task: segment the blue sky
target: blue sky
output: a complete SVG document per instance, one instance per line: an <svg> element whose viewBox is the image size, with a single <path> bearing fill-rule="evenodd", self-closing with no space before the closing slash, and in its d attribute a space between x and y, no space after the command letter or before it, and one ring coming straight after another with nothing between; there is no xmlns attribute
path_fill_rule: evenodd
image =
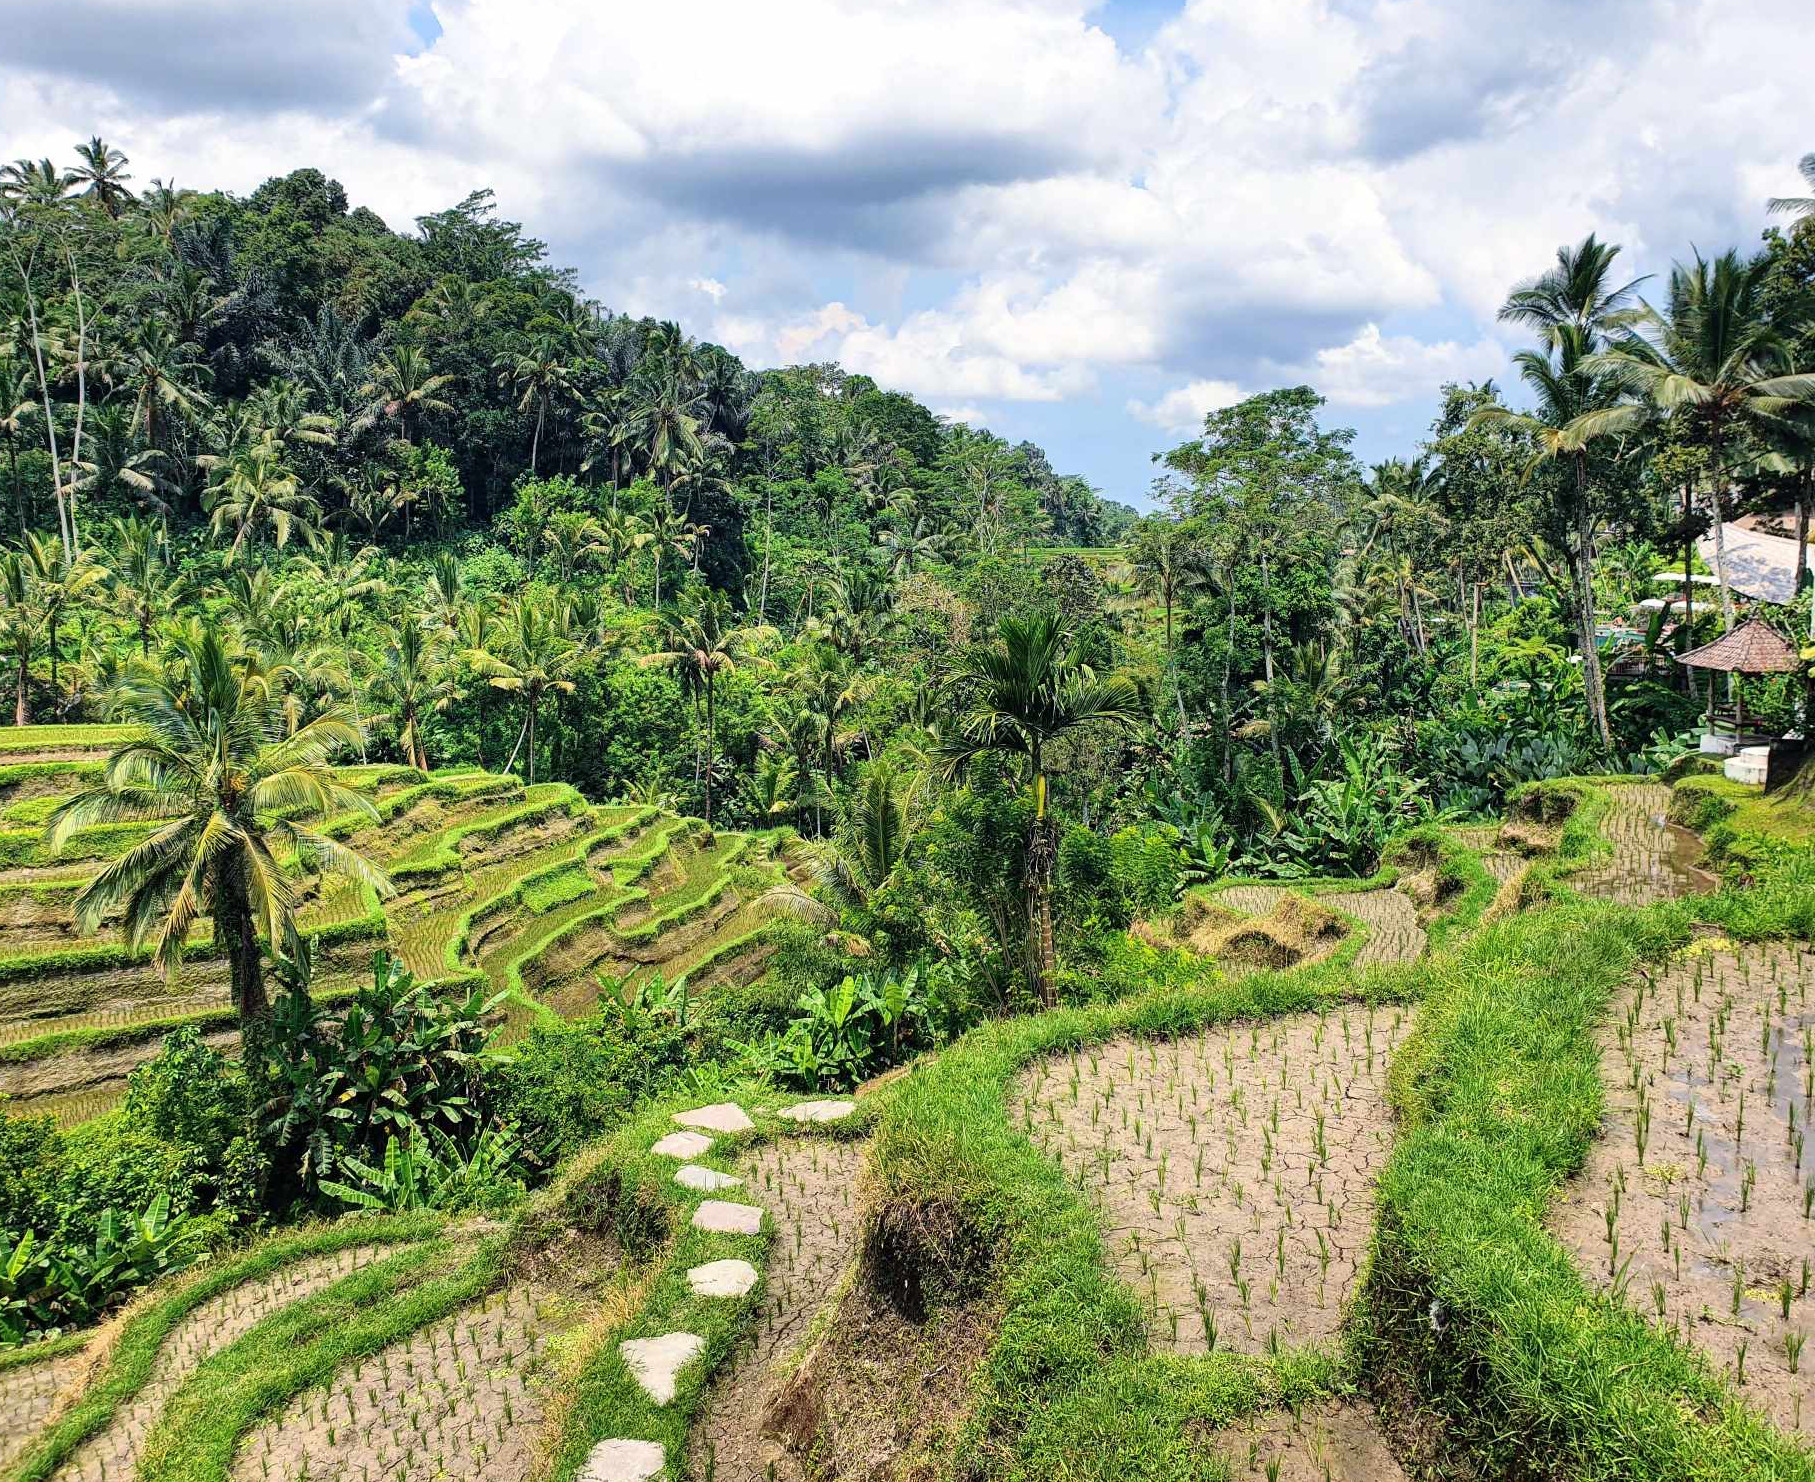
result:
<svg viewBox="0 0 1815 1482"><path fill-rule="evenodd" d="M661 8L571 0L312 0L256 8L231 0L11 0L8 53L0 59L0 156L59 154L97 130L131 154L136 175L248 191L269 174L316 164L397 227L484 184L609 307L673 318L762 365L831 358L1013 439L1030 438L1114 497L1139 501L1151 476L1150 454L1184 437L1208 409L1273 385L1310 382L1368 460L1412 450L1447 378L1505 377L1518 339L1493 317L1506 288L1591 229L1624 244L1633 273L1665 271L1673 257L1757 241L1768 196L1796 189L1795 159L1815 146L1804 0L1168 0L777 0Z"/></svg>

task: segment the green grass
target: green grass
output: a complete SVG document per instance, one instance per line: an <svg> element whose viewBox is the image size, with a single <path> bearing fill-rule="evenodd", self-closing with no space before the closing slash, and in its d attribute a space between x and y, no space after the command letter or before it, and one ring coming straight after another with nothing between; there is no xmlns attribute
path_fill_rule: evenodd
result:
<svg viewBox="0 0 1815 1482"><path fill-rule="evenodd" d="M87 1385L81 1399L60 1416L17 1463L7 1482L43 1482L55 1473L83 1441L100 1432L149 1379L159 1347L182 1319L208 1300L245 1283L265 1278L292 1262L369 1243L407 1243L425 1240L441 1231L444 1221L437 1215L356 1217L267 1239L238 1257L220 1258L148 1293L130 1310L104 1365Z"/></svg>

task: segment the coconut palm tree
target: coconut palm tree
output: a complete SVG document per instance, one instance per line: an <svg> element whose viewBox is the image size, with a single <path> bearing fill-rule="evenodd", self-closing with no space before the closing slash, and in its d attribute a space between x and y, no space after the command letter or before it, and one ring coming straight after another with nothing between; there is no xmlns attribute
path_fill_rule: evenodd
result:
<svg viewBox="0 0 1815 1482"><path fill-rule="evenodd" d="M601 539L605 547L607 558L620 575L624 605L628 608L633 601L628 560L651 542L652 536L635 516L620 508L612 508L600 521Z"/></svg>
<svg viewBox="0 0 1815 1482"><path fill-rule="evenodd" d="M467 663L494 688L520 694L524 708L523 728L504 771L510 772L527 739L525 783L534 785L536 765L536 727L540 704L548 692L569 693L575 688L570 675L578 659L578 650L546 605L535 597L506 597L501 600L489 647L468 649Z"/></svg>
<svg viewBox="0 0 1815 1482"><path fill-rule="evenodd" d="M930 529L924 517L916 516L910 525L894 525L884 528L877 536L877 543L883 552L892 576L898 578L911 574L917 569L937 561L943 557L949 545L948 537Z"/></svg>
<svg viewBox="0 0 1815 1482"><path fill-rule="evenodd" d="M665 554L673 551L684 563L690 560L693 547L693 538L689 532L685 518L664 502L652 514L649 521L648 546L653 556L654 572L653 605L660 609L662 593L661 574Z"/></svg>
<svg viewBox="0 0 1815 1482"><path fill-rule="evenodd" d="M45 624L45 614L31 561L20 550L0 553L0 641L13 665L15 691L14 724L20 726L28 723L28 686L31 662Z"/></svg>
<svg viewBox="0 0 1815 1482"><path fill-rule="evenodd" d="M79 550L72 560L58 541L27 532L21 551L31 569L31 577L41 611L50 661L53 692L61 696L59 627L65 614L80 605L106 579L106 571Z"/></svg>
<svg viewBox="0 0 1815 1482"><path fill-rule="evenodd" d="M1572 570L1579 650L1589 718L1603 747L1611 750L1612 739L1597 641L1593 590L1595 493L1591 477L1591 448L1600 433L1586 417L1616 404L1618 388L1589 368L1591 338L1572 323L1557 325L1547 351L1524 350L1513 357L1535 403L1528 415L1499 406L1484 406L1474 414L1469 425L1496 425L1531 438L1534 451L1524 473L1528 480L1547 462L1565 471L1552 488L1558 523L1571 531L1567 559Z"/></svg>
<svg viewBox="0 0 1815 1482"><path fill-rule="evenodd" d="M385 876L355 851L308 825L346 810L376 815L367 799L337 784L328 765L334 754L358 742L359 730L337 712L326 713L287 736L265 690L250 683L216 633L205 629L195 641L183 643L174 675L144 673L125 682L119 710L136 735L113 751L101 782L66 801L50 818L46 842L53 853L78 829L104 824L153 822L161 826L99 872L76 897L73 914L81 930L91 934L116 913L130 947L153 943L155 960L173 976L198 918L208 915L228 960L233 1005L237 1008L252 1065L269 1013L261 949L294 954L298 945L296 868L340 876L388 894Z"/></svg>
<svg viewBox="0 0 1815 1482"><path fill-rule="evenodd" d="M173 487L160 470L165 461L158 449L141 445L132 427L127 410L118 404L97 407L92 414L87 449L76 466L78 473L71 486L86 494L109 491L117 486L125 489L141 506L167 517L171 508L163 496Z"/></svg>
<svg viewBox="0 0 1815 1482"><path fill-rule="evenodd" d="M10 357L0 357L0 435L6 442L12 498L19 533L22 538L29 523L17 462L18 447L26 432L28 420L33 413L33 392L26 368Z"/></svg>
<svg viewBox="0 0 1815 1482"><path fill-rule="evenodd" d="M141 657L149 659L151 633L158 622L175 607L189 589L186 579L170 562L167 541L160 526L135 516L113 521L114 551L108 564L112 574L116 611L130 623L138 636Z"/></svg>
<svg viewBox="0 0 1815 1482"><path fill-rule="evenodd" d="M216 536L232 529L233 538L225 560L230 565L237 559L248 539L268 530L277 549L283 549L294 535L312 546L319 536L320 505L282 460L283 444L274 437L264 436L250 446L237 451L214 468L215 478L206 498Z"/></svg>
<svg viewBox="0 0 1815 1482"><path fill-rule="evenodd" d="M603 528L595 518L583 511L558 511L549 517L545 541L556 562L558 580L562 586L571 585L581 561L607 554L609 549Z"/></svg>
<svg viewBox="0 0 1815 1482"><path fill-rule="evenodd" d="M747 634L734 624L728 597L721 591L709 588L682 612L663 615L665 649L640 657L638 665L676 667L704 690L706 718L706 755L702 775L704 783L704 819L709 827L713 816L712 776L716 757L716 688L719 678L734 673L747 643Z"/></svg>
<svg viewBox="0 0 1815 1482"><path fill-rule="evenodd" d="M639 397L636 419L639 436L644 445L648 469L657 476L666 491L679 471L705 460L706 450L702 434L704 393L682 369L670 363L665 370L640 379L634 393Z"/></svg>
<svg viewBox="0 0 1815 1482"><path fill-rule="evenodd" d="M1773 198L1768 202L1768 210L1773 213L1784 213L1804 217L1815 216L1815 153L1804 154L1798 164L1798 169L1811 191L1811 195L1803 197Z"/></svg>
<svg viewBox="0 0 1815 1482"><path fill-rule="evenodd" d="M431 768L422 730L426 715L445 713L457 695L457 687L441 643L417 624L401 623L384 646L371 680L372 701L384 709L371 720L391 719L398 725L400 742L408 765L425 772Z"/></svg>
<svg viewBox="0 0 1815 1482"><path fill-rule="evenodd" d="M82 163L69 172L72 185L87 187L79 192L81 197L90 200L111 218L116 218L122 208L134 202L134 194L126 183L133 177L123 168L130 162L127 156L111 148L97 135L86 144L77 144L76 151Z"/></svg>
<svg viewBox="0 0 1815 1482"><path fill-rule="evenodd" d="M1697 255L1692 264L1673 267L1664 309L1645 305L1637 322L1639 332L1623 335L1589 364L1630 396L1629 402L1585 413L1580 424L1595 435L1637 431L1652 414L1683 419L1696 442L1709 449L1709 498L1725 631L1733 626L1733 609L1723 541L1725 492L1734 476L1729 457L1744 436L1815 400L1815 374L1792 374L1789 343L1770 313L1765 297L1770 261L1762 255L1749 261L1733 250L1710 262Z"/></svg>
<svg viewBox="0 0 1815 1482"><path fill-rule="evenodd" d="M947 778L959 777L977 760L997 757L1023 766L1035 800L1027 860L1030 927L1030 975L1035 993L1047 1007L1054 1003L1056 966L1050 893L1057 844L1049 818L1047 752L1058 738L1094 722L1127 727L1138 722L1138 693L1126 676L1099 677L1077 657L1070 637L1055 614L1042 613L1029 616L1006 616L999 622L997 641L974 650L954 676L947 693L957 716L952 734L937 749Z"/></svg>
<svg viewBox="0 0 1815 1482"><path fill-rule="evenodd" d="M1631 322L1638 288L1647 280L1642 277L1614 287L1613 266L1622 249L1619 245L1600 242L1592 232L1579 245L1559 247L1554 266L1513 290L1499 312L1498 318L1534 329L1546 343L1553 343L1558 332L1570 327L1594 343Z"/></svg>
<svg viewBox="0 0 1815 1482"><path fill-rule="evenodd" d="M60 169L48 158L35 161L22 158L0 168L0 199L18 207L40 207L57 205L67 198L78 180L73 172Z"/></svg>
<svg viewBox="0 0 1815 1482"><path fill-rule="evenodd" d="M914 789L886 759L871 764L843 807L830 838L805 842L801 847L811 878L812 894L790 879L774 887L762 897L761 904L828 930L837 926L847 912L863 927L876 893L887 883L907 853L915 832Z"/></svg>
<svg viewBox="0 0 1815 1482"><path fill-rule="evenodd" d="M195 191L177 187L174 179L168 183L154 176L150 187L140 199L139 219L143 233L168 247L172 243L175 229L193 215Z"/></svg>
<svg viewBox="0 0 1815 1482"><path fill-rule="evenodd" d="M534 409L535 418L530 455L530 474L536 477L539 449L550 407L571 398L574 391L573 368L567 363L559 337L543 332L519 348L498 356L493 365L500 385L518 393L517 410L525 415Z"/></svg>
<svg viewBox="0 0 1815 1482"><path fill-rule="evenodd" d="M381 418L397 420L401 438L410 442L413 423L426 413L450 413L454 408L437 394L453 382L453 375L435 373L426 354L415 346L402 343L373 363L368 381L360 387L359 396L374 398L355 425L362 427L372 426Z"/></svg>

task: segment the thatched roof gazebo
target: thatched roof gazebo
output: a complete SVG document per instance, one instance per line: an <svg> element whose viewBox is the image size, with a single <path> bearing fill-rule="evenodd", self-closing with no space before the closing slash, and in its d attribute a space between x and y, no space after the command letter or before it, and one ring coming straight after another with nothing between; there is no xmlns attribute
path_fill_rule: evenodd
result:
<svg viewBox="0 0 1815 1482"><path fill-rule="evenodd" d="M1742 694L1734 691L1735 703L1730 707L1716 706L1714 674L1719 673L1749 675L1791 674L1801 671L1802 663L1796 646L1761 620L1752 617L1718 639L1678 656L1678 662L1690 669L1708 671L1708 728L1710 736L1717 735L1721 723L1730 724L1735 738L1743 738L1748 734ZM1777 754L1786 744L1779 742L1772 746L1771 764L1765 780L1768 790L1782 765L1792 759L1786 754L1781 760ZM1799 761L1803 747L1794 747Z"/></svg>
<svg viewBox="0 0 1815 1482"><path fill-rule="evenodd" d="M1801 666L1795 645L1759 619L1751 618L1716 640L1678 656L1678 661L1686 667L1719 672L1755 675L1796 672Z"/></svg>

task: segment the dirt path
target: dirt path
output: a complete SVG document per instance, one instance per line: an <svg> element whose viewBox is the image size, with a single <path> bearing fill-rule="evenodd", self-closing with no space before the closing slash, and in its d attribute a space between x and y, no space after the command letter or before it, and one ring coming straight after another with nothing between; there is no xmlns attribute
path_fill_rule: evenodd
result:
<svg viewBox="0 0 1815 1482"><path fill-rule="evenodd" d="M1604 1035L1601 1072L1607 1100L1601 1135L1553 1213L1552 1226L1592 1283L1623 1290L1630 1307L1699 1346L1747 1399L1788 1432L1815 1433L1815 1352L1802 1353L1803 1342L1815 1332L1814 1148L1804 1152L1803 1137L1815 1107L1815 955L1785 945L1731 951L1690 951L1637 981L1616 1005Z"/></svg>
<svg viewBox="0 0 1815 1482"><path fill-rule="evenodd" d="M1320 892L1314 897L1318 902L1362 920L1369 927L1368 936L1354 960L1357 968L1414 961L1422 954L1428 941L1412 899L1394 888L1360 891ZM1219 892L1215 899L1249 915L1268 915L1295 888L1290 885L1245 885Z"/></svg>
<svg viewBox="0 0 1815 1482"><path fill-rule="evenodd" d="M1393 1127L1384 1095L1391 1055L1411 1022L1404 1009L1357 1007L1234 1025L1166 1044L1121 1040L1040 1066L1017 1082L1009 1112L1102 1208L1110 1263L1148 1302L1154 1347L1189 1354L1221 1349L1260 1354L1274 1341L1297 1344L1333 1339L1369 1240L1375 1176L1390 1150Z"/></svg>
<svg viewBox="0 0 1815 1482"><path fill-rule="evenodd" d="M1580 872L1569 881L1578 892L1638 907L1712 889L1714 878L1696 865L1702 851L1699 839L1691 831L1667 822L1671 789L1661 784L1610 784L1611 805L1601 823L1601 831L1614 847L1610 859Z"/></svg>
<svg viewBox="0 0 1815 1482"><path fill-rule="evenodd" d="M778 1386L777 1367L793 1358L838 1286L841 1275L855 1255L858 1230L853 1196L864 1150L861 1143L797 1137L757 1150L739 1171L745 1182L735 1196L767 1208L777 1230L766 1274L765 1298L751 1337L714 1385L695 1427L690 1450L693 1474L720 1482L768 1482L805 1477L797 1459L764 1432L764 1413Z"/></svg>
<svg viewBox="0 0 1815 1482"><path fill-rule="evenodd" d="M398 1249L395 1245L361 1246L298 1261L263 1280L239 1285L203 1303L175 1326L160 1348L148 1379L137 1395L120 1407L107 1427L82 1445L54 1475L58 1482L120 1482L133 1476L142 1442L161 1414L165 1403L206 1358L231 1343L273 1313L320 1290Z"/></svg>
<svg viewBox="0 0 1815 1482"><path fill-rule="evenodd" d="M522 1482L533 1474L551 1368L551 1341L575 1322L578 1313L570 1299L539 1287L519 1285L494 1294L338 1374L327 1391L297 1396L281 1414L250 1432L238 1446L231 1474L235 1482L302 1482L308 1478L385 1479L389 1482L436 1482L448 1478L485 1478L489 1482Z"/></svg>

